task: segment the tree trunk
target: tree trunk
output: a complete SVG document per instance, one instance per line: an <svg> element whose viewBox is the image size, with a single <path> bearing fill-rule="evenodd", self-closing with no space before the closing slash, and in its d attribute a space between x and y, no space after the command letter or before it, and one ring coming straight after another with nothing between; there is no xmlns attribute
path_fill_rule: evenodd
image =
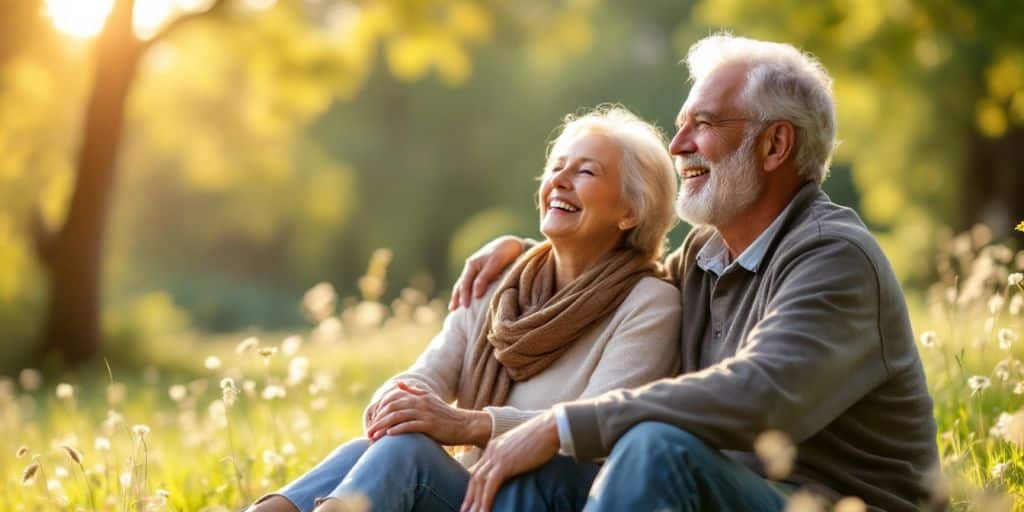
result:
<svg viewBox="0 0 1024 512"><path fill-rule="evenodd" d="M1024 152L1019 151L1024 145L1024 128L1013 127L999 139L990 139L976 133L972 135L968 152L967 167L962 176L962 189L957 228L961 230L966 229L977 223L986 223L997 236L1008 234L1019 221L1024 220L1024 174Z"/></svg>
<svg viewBox="0 0 1024 512"><path fill-rule="evenodd" d="M100 349L100 289L103 241L113 192L116 158L122 134L125 103L135 72L142 47L132 31L133 0L117 0L96 45L96 68L83 126L83 132L76 168L76 180L64 225L52 236L45 234L37 222L37 246L40 257L49 274L50 288L48 315L37 350L37 360L56 352L66 363L76 364L96 355Z"/></svg>

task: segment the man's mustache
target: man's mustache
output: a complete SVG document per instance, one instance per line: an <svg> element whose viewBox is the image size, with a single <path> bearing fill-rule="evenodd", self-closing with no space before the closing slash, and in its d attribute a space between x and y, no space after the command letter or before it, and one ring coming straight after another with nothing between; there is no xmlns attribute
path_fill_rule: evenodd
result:
<svg viewBox="0 0 1024 512"><path fill-rule="evenodd" d="M684 169L691 167L702 167L711 169L711 162L701 155L697 154L682 156L675 156L675 162L677 171L681 171Z"/></svg>

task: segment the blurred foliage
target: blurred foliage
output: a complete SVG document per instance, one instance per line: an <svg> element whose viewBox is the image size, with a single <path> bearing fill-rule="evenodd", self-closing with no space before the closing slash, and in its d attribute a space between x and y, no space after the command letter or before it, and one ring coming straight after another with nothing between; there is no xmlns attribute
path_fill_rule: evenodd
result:
<svg viewBox="0 0 1024 512"><path fill-rule="evenodd" d="M105 276L106 328L116 334L195 328L226 331L252 326L283 329L303 321L292 299L319 281L335 282L343 296L360 295L356 284L376 248L392 249L388 280L401 286L382 292L385 304L409 282L431 295L447 288L461 260L490 236L508 232L537 237L533 198L547 143L564 114L603 102L620 102L668 130L687 89L685 69L677 63L692 42L716 28L795 43L818 55L835 77L843 143L826 190L838 201L856 208L879 233L902 278L920 286L933 270L927 265L941 225L959 225L972 153L978 140L1001 141L1016 136L1024 122L1024 21L1011 3L855 0L765 2L760 0L685 1L653 0L632 4L581 0L549 1L377 0L236 0L226 14L186 24L148 51L131 95ZM90 44L57 31L43 12L43 0L0 0L0 175L0 318L4 340L28 340L38 321L43 282L24 232L30 210L39 202L51 224L61 220L73 182L72 167L91 70ZM994 195L982 211L990 217L1011 207ZM999 184L1013 170L992 169ZM678 244L687 228L679 227L670 237ZM202 0L178 1L177 6L202 6Z"/></svg>

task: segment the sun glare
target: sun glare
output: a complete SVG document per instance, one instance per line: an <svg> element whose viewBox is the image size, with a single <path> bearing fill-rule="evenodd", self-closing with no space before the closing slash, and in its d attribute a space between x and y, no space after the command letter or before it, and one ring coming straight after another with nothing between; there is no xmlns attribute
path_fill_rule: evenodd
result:
<svg viewBox="0 0 1024 512"><path fill-rule="evenodd" d="M45 0L45 10L47 14L53 21L55 27L62 32L75 37L86 38L94 36L102 30L104 22L112 7L114 0Z"/></svg>
<svg viewBox="0 0 1024 512"><path fill-rule="evenodd" d="M77 38L89 38L95 36L102 30L104 22L111 10L114 0L45 0L45 11L59 31ZM198 10L209 6L211 0L136 0L133 12L133 29L138 36L143 39L151 37L177 12Z"/></svg>

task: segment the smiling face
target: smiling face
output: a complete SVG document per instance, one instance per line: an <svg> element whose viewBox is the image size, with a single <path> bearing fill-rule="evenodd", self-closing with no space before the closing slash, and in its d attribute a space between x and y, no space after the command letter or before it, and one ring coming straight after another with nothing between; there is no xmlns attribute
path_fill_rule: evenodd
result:
<svg viewBox="0 0 1024 512"><path fill-rule="evenodd" d="M746 80L746 67L734 65L721 68L694 86L677 119L677 132L668 148L675 158L677 170L682 180L676 207L679 217L692 224L720 225L732 220L757 200L763 188L763 181L755 151L757 137L755 121L741 108L738 100Z"/></svg>
<svg viewBox="0 0 1024 512"><path fill-rule="evenodd" d="M557 247L601 254L619 245L624 232L636 225L630 209L623 200L621 170L622 152L614 140L599 131L586 129L578 133L561 139L552 150L539 189L541 232Z"/></svg>

